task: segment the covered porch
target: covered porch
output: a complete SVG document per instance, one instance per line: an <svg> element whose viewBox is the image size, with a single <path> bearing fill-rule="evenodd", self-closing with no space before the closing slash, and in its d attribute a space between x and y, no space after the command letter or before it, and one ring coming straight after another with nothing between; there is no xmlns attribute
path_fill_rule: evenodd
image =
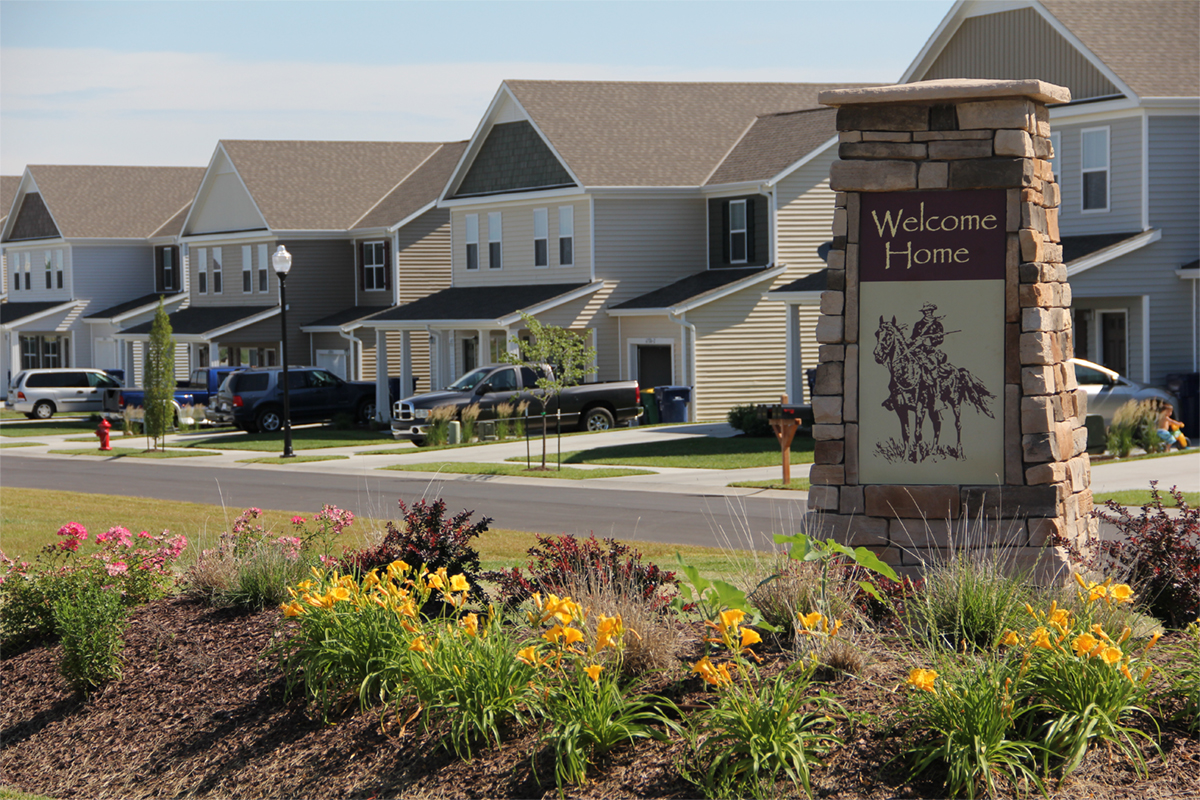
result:
<svg viewBox="0 0 1200 800"><path fill-rule="evenodd" d="M280 364L278 331L275 338L258 341L234 341L229 338L255 324L279 316L280 306L193 306L171 313L169 317L177 347L176 372L185 376L193 369L211 366L274 366ZM143 355L153 323L152 319L115 334L114 338L122 343L127 361L133 372L126 375L126 386L140 385ZM186 348L186 368L180 364L180 348Z"/></svg>

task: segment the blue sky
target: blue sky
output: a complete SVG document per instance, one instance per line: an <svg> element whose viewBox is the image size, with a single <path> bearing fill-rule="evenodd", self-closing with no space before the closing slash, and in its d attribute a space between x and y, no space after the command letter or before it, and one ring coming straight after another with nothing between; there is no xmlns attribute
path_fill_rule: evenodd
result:
<svg viewBox="0 0 1200 800"><path fill-rule="evenodd" d="M952 0L877 0L732 2L679 0L515 2L510 0L418 2L345 2L262 0L243 2L141 2L2 0L0 7L0 172L18 175L27 164L205 165L220 138L410 140L455 140L469 137L502 79L860 82L897 80L952 5Z"/></svg>

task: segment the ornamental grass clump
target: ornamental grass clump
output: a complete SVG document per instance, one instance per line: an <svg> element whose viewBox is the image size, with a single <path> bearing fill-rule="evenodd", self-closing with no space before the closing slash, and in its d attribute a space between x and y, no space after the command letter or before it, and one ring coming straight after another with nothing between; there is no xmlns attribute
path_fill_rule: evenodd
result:
<svg viewBox="0 0 1200 800"><path fill-rule="evenodd" d="M437 446L446 444L448 440L449 423L457 417L457 408L452 405L444 405L435 407L429 411L425 436L425 443L432 446Z"/></svg>
<svg viewBox="0 0 1200 800"><path fill-rule="evenodd" d="M725 655L718 663L708 654L691 667L717 696L712 708L695 716L685 730L690 752L681 767L681 774L710 798L752 796L756 798L774 797L780 776L786 777L795 788L812 797L811 772L821 757L842 742L833 731L835 723L831 713L844 711L832 697L809 689L817 663L801 660L771 679L763 679L751 659L759 660L751 648L762 641L758 631L742 625L747 614L740 609L725 609L705 625L713 632L706 640ZM832 628L821 625L822 619L810 618L811 624L828 634Z"/></svg>
<svg viewBox="0 0 1200 800"><path fill-rule="evenodd" d="M511 419L515 410L515 404L512 402L500 402L495 405L494 410L495 414L494 429L496 439L502 441L508 438L512 424Z"/></svg>

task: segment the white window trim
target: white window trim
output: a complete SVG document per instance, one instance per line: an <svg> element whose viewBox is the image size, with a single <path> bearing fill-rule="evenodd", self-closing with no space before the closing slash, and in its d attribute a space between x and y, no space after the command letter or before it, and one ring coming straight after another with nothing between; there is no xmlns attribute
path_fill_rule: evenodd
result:
<svg viewBox="0 0 1200 800"><path fill-rule="evenodd" d="M45 267L46 289L49 290L53 289L53 260L52 251L46 250L44 253Z"/></svg>
<svg viewBox="0 0 1200 800"><path fill-rule="evenodd" d="M641 338L626 338L629 374L626 380L636 380L638 368L637 345L658 346L670 345L671 350L672 382L676 383L675 379L679 368L676 357L676 342L675 338L655 337L645 337ZM655 387L642 387L646 389Z"/></svg>
<svg viewBox="0 0 1200 800"><path fill-rule="evenodd" d="M1131 373L1130 346L1131 333L1130 322L1131 315L1128 308L1116 307L1118 308L1094 308L1092 339L1095 347L1090 352L1094 356L1091 360L1103 366L1103 314L1119 314L1125 317L1125 342L1124 351L1125 369L1122 375L1128 378Z"/></svg>
<svg viewBox="0 0 1200 800"><path fill-rule="evenodd" d="M571 240L571 251L572 257L570 262L563 262L561 259L561 243L558 249L559 253L559 266L567 267L574 266L575 262L574 221L574 206L560 206L558 209L559 223L558 240L568 239Z"/></svg>
<svg viewBox="0 0 1200 800"><path fill-rule="evenodd" d="M253 266L253 248L249 245L243 245L241 249L242 255L242 289L244 294L254 294L254 287L255 277Z"/></svg>
<svg viewBox="0 0 1200 800"><path fill-rule="evenodd" d="M64 253L62 249L55 249L55 265L56 277L55 288L60 289L65 288L64 267Z"/></svg>
<svg viewBox="0 0 1200 800"><path fill-rule="evenodd" d="M472 271L478 271L480 262L479 247L479 227L478 229L479 218L479 214L466 214L464 217L465 260L465 269ZM470 250L472 244L475 248L475 265L471 267Z"/></svg>
<svg viewBox="0 0 1200 800"><path fill-rule="evenodd" d="M31 271L32 257L32 253L27 251L24 255L25 290L32 291Z"/></svg>
<svg viewBox="0 0 1200 800"><path fill-rule="evenodd" d="M363 241L363 250L364 256L368 249L377 246L381 259L379 263L366 264L365 256L362 267L364 271L364 283L367 269L372 270L372 282L375 286L368 288L364 286L364 291L371 292L385 291L387 287L386 275L388 268L386 253L386 240L379 240ZM379 285L382 281L383 285Z"/></svg>
<svg viewBox="0 0 1200 800"><path fill-rule="evenodd" d="M728 232L729 242L730 264L748 264L748 232L749 224L747 203L745 199L729 200L729 228ZM734 259L734 251L733 238L736 233L740 233L744 236L743 257L739 259ZM736 204L742 206L743 227L735 229L733 225L733 209Z"/></svg>
<svg viewBox="0 0 1200 800"><path fill-rule="evenodd" d="M270 273L268 255L269 249L267 244L257 244L258 256L258 274L256 278L257 284L257 289L259 293L266 293L270 291L270 284L269 279Z"/></svg>
<svg viewBox="0 0 1200 800"><path fill-rule="evenodd" d="M173 260L168 269L167 261L168 257L174 259L174 250L172 246L166 246L162 248L163 256L163 291L175 291L174 280L177 267Z"/></svg>
<svg viewBox="0 0 1200 800"><path fill-rule="evenodd" d="M1111 130L1109 125L1090 128L1080 130L1080 209L1082 214L1090 214L1105 213L1111 210L1111 187L1112 183L1111 164ZM1103 171L1106 175L1105 188L1105 205L1101 208L1085 208L1086 194L1084 187L1084 174ZM1084 140L1089 133L1095 133L1103 131L1105 138L1105 164L1103 168L1086 168L1084 156Z"/></svg>
<svg viewBox="0 0 1200 800"><path fill-rule="evenodd" d="M215 295L223 294L223 259L221 247L213 247L211 251L212 255L211 268L209 278L210 287L210 292Z"/></svg>
<svg viewBox="0 0 1200 800"><path fill-rule="evenodd" d="M1049 138L1052 150L1052 157L1050 161L1055 182L1059 184L1061 190L1062 161L1061 144L1061 131L1052 131Z"/></svg>
<svg viewBox="0 0 1200 800"><path fill-rule="evenodd" d="M549 267L550 261L548 245L548 208L543 208L533 208L534 253L533 266L540 269ZM537 244L541 241L544 245L545 257L545 263L537 264Z"/></svg>
<svg viewBox="0 0 1200 800"><path fill-rule="evenodd" d="M502 212L488 212L488 232L489 236L488 265L489 270L503 270L503 231ZM499 244L499 265L493 264L492 249L493 244Z"/></svg>
<svg viewBox="0 0 1200 800"><path fill-rule="evenodd" d="M208 294L208 280L207 271L208 267L207 258L208 253L207 248L197 248L197 294L205 295Z"/></svg>

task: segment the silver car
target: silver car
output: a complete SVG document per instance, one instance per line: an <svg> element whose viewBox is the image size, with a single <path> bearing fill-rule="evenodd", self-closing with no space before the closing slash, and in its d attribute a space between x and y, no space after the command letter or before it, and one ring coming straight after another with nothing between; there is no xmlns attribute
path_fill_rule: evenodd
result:
<svg viewBox="0 0 1200 800"><path fill-rule="evenodd" d="M70 414L84 414L101 411L104 388L119 388L121 384L102 370L81 368L47 368L25 370L17 374L9 387L8 402L10 407L32 419L50 419L55 413Z"/></svg>
<svg viewBox="0 0 1200 800"><path fill-rule="evenodd" d="M1160 388L1136 383L1108 368L1082 359L1072 358L1071 362L1074 366L1077 384L1086 391L1088 396L1087 415L1097 414L1102 416L1106 427L1111 424L1113 416L1117 409L1131 400L1159 399L1168 402L1178 411L1180 402L1168 392Z"/></svg>

